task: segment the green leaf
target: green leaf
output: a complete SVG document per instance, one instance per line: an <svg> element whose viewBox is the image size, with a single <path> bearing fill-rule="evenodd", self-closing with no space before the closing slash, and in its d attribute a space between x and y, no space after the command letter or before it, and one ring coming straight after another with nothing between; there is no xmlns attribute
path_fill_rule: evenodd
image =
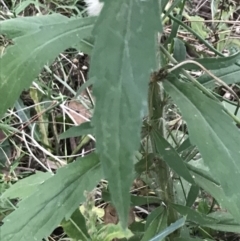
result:
<svg viewBox="0 0 240 241"><path fill-rule="evenodd" d="M168 38L164 44L164 46L166 46L171 43L172 43L172 42L176 37L178 32L179 26L180 25L176 22L173 22L171 28L171 32ZM182 19L182 15L177 14L176 17L178 19L181 21ZM174 3L175 4L177 1L174 2ZM176 57L175 55L174 59Z"/></svg>
<svg viewBox="0 0 240 241"><path fill-rule="evenodd" d="M187 220L195 223L201 226L210 228L216 230L226 232L231 232L240 233L240 227L239 223L236 223L231 215L231 214L226 213L222 212L212 213L210 215L206 215L198 212L188 207L183 206L174 204L172 204L173 208L181 214L187 216Z"/></svg>
<svg viewBox="0 0 240 241"><path fill-rule="evenodd" d="M83 39L75 44L74 46L73 44L73 48L77 49L77 50L82 52L88 55L91 55L92 53L93 48L94 44L94 41L92 35L91 37ZM85 83L87 83L86 81Z"/></svg>
<svg viewBox="0 0 240 241"><path fill-rule="evenodd" d="M155 237L150 240L151 241L161 241L170 234L174 232L176 230L183 226L185 223L185 218L182 218L176 221L176 222L172 224L159 234L155 236Z"/></svg>
<svg viewBox="0 0 240 241"><path fill-rule="evenodd" d="M69 128L68 130L63 133L59 135L59 140L64 139L72 137L76 137L89 134L93 134L93 127L91 126L91 122L85 122L78 126L74 126Z"/></svg>
<svg viewBox="0 0 240 241"><path fill-rule="evenodd" d="M231 205L231 200L228 199L225 195L221 187L222 186L217 185L208 178L207 179L207 175L211 175L210 174L200 168L201 167L197 168L192 166L197 161L194 161L188 166L194 174L196 183L213 196L219 202L220 206L225 207L229 205ZM229 213L224 212L223 214L221 211L219 215L215 214L217 213L212 213L207 216L214 218L219 221L217 224L207 224L206 227L209 227L213 229L228 232L239 232L239 224L234 220L233 216Z"/></svg>
<svg viewBox="0 0 240 241"><path fill-rule="evenodd" d="M135 165L135 172L136 172L138 176L142 175L142 173L147 171L147 168L145 167L150 167L154 162L155 155L152 153L148 153L148 154L143 156Z"/></svg>
<svg viewBox="0 0 240 241"><path fill-rule="evenodd" d="M0 147L0 172L1 172L3 167L6 166L7 166L7 161L10 156L11 156L12 148L12 147L8 139L3 140L5 141L1 140ZM4 132L1 130L1 126L0 129L0 134L4 136L5 136Z"/></svg>
<svg viewBox="0 0 240 241"><path fill-rule="evenodd" d="M184 151L192 147L192 145L189 138L188 138L185 140L184 141L177 149L178 154L179 153Z"/></svg>
<svg viewBox="0 0 240 241"><path fill-rule="evenodd" d="M219 7L220 1L221 0L211 0L211 13L212 19L215 19L215 16L218 12L218 10L220 6Z"/></svg>
<svg viewBox="0 0 240 241"><path fill-rule="evenodd" d="M133 232L131 233L134 233L134 237L130 238L129 241L137 241L141 240L141 239L143 236L145 228L145 223L143 222L134 222L130 225L129 229Z"/></svg>
<svg viewBox="0 0 240 241"><path fill-rule="evenodd" d="M100 168L100 164L97 156L93 153L83 158L79 158L73 163L59 169L56 175L50 178L40 185L38 186L37 191L30 196L19 203L19 208L18 208L3 220L4 224L1 228L1 241L30 241L34 240L39 241L50 234L60 223L64 217L68 220L81 202L85 200L83 193L85 190L89 191L93 189L97 183L103 176Z"/></svg>
<svg viewBox="0 0 240 241"><path fill-rule="evenodd" d="M121 224L125 229L127 226L128 213L130 202L130 197L129 192L131 184L133 180L133 158L134 152L139 148L140 138L141 118L147 107L147 101L148 83L151 70L156 68L155 47L155 34L159 25L158 5L157 1L120 0L122 1L106 1L103 10L96 23L95 32L96 39L95 46L91 60L90 77L97 77L98 80L94 86L93 92L96 98L96 106L92 122L94 126L97 142L96 147L99 154L105 176L109 181L109 187L113 204L117 210Z"/></svg>
<svg viewBox="0 0 240 241"><path fill-rule="evenodd" d="M175 238L174 241L215 241L211 239L209 239L203 238L205 239L197 238Z"/></svg>
<svg viewBox="0 0 240 241"><path fill-rule="evenodd" d="M199 63L209 70L217 70L214 72L216 72L223 68L230 66L238 61L240 56L240 52L237 53L227 57L223 57L205 58L200 58L192 59L195 61ZM195 70L201 69L200 67L195 64L189 63L188 63L184 65L184 69L188 69Z"/></svg>
<svg viewBox="0 0 240 241"><path fill-rule="evenodd" d="M33 125L30 120L31 119L30 114L30 110L28 109L26 109L26 107L23 102L21 98L20 98L15 102L14 107L19 117L21 118L22 122L29 123L28 127L32 132L33 127ZM36 131L33 132L34 134L34 138L38 141L40 142L41 140L41 138L38 132Z"/></svg>
<svg viewBox="0 0 240 241"><path fill-rule="evenodd" d="M231 201L227 198L223 191L222 187L215 181L212 178L210 173L206 171L199 168L193 167L192 165L188 165L188 167L194 175L194 178L197 184L201 187L206 191L212 195L218 202L222 207L226 207L230 205L231 205Z"/></svg>
<svg viewBox="0 0 240 241"><path fill-rule="evenodd" d="M196 185L191 185L191 187L188 194L186 204L186 206L191 207L194 203L198 196L199 192L199 187Z"/></svg>
<svg viewBox="0 0 240 241"><path fill-rule="evenodd" d="M189 192L191 187L190 183L181 178L181 180L177 179L178 180L174 180L173 185L173 189L175 196L174 202L178 204L185 205L186 205L186 196Z"/></svg>
<svg viewBox="0 0 240 241"><path fill-rule="evenodd" d="M121 226L119 224L115 225L113 224L110 224L103 226L104 227L99 230L99 233L97 237L97 240L111 241L116 238L119 239L125 238L129 238L133 236L132 232L131 231L127 229L128 230L123 230Z"/></svg>
<svg viewBox="0 0 240 241"><path fill-rule="evenodd" d="M208 37L206 25L205 27L204 23L204 19L198 16L189 16L189 21L191 21L191 27L193 30L195 32L203 38L204 38L204 39Z"/></svg>
<svg viewBox="0 0 240 241"><path fill-rule="evenodd" d="M175 150L161 135L158 131L153 129L150 134L152 138L155 145L156 150L159 157L167 163L171 169L175 171L178 175L182 177L187 181L193 184L195 184L195 182L192 177L183 160L182 159Z"/></svg>
<svg viewBox="0 0 240 241"><path fill-rule="evenodd" d="M216 70L210 72L213 74L219 78L227 84L230 84L239 82L240 68L240 66L236 64L234 65L229 65L224 68L220 68ZM211 88L215 88L216 86L215 81L212 77L207 74L205 74L198 78L198 81L206 87Z"/></svg>
<svg viewBox="0 0 240 241"><path fill-rule="evenodd" d="M131 198L131 206L140 206L153 203L156 204L156 203L161 204L162 202L162 200L160 198L152 196L138 196L132 195L130 196ZM109 193L105 191L105 193L103 190L102 195L102 199L106 202L112 201L111 200L110 195Z"/></svg>
<svg viewBox="0 0 240 241"><path fill-rule="evenodd" d="M191 172L194 172L194 178L195 180L195 175L196 173L201 176L205 178L220 187L221 187L219 182L213 177L208 166L206 166L203 159L201 158L197 160L192 160L187 163L187 166L190 171L191 169Z"/></svg>
<svg viewBox="0 0 240 241"><path fill-rule="evenodd" d="M223 102L224 107L231 113L234 114L237 108L237 106L235 105L233 105L227 102ZM237 113L236 115L240 120L240 111L239 108Z"/></svg>
<svg viewBox="0 0 240 241"><path fill-rule="evenodd" d="M231 214L230 214L226 212L219 211L212 213L207 216L210 217L217 219L220 222L217 224L207 225L207 227L208 227L215 230L226 232L240 233L240 224L235 222Z"/></svg>
<svg viewBox="0 0 240 241"><path fill-rule="evenodd" d="M151 213L148 217L146 223L145 232L143 238L142 237L141 241L148 241L161 231L165 229L167 226L167 209L163 208L165 207L160 206L151 212Z"/></svg>
<svg viewBox="0 0 240 241"><path fill-rule="evenodd" d="M0 109L0 117L4 114L8 107L12 106L17 98L18 98L22 90L28 88L40 72L45 64L51 64L61 51L73 46L84 38L90 36L94 21L94 18L79 18L70 19L63 16L64 15L53 14L53 15L12 19L10 20L1 21L0 26L0 34L4 34L8 37L13 39L14 45L8 47L6 52L0 59L0 64L1 68L0 75L0 102L2 103Z"/></svg>
<svg viewBox="0 0 240 241"><path fill-rule="evenodd" d="M69 237L75 240L88 241L90 240L89 234L88 234L84 216L82 214L78 208L72 215L70 219L68 220L64 220L61 224L65 232L68 236Z"/></svg>
<svg viewBox="0 0 240 241"><path fill-rule="evenodd" d="M85 89L92 85L96 82L96 79L95 78L91 78L89 79L79 87L77 91L75 96L79 96Z"/></svg>
<svg viewBox="0 0 240 241"><path fill-rule="evenodd" d="M184 42L182 41L178 38L174 38L174 48L173 57L179 62L184 61L186 58L186 48Z"/></svg>
<svg viewBox="0 0 240 241"><path fill-rule="evenodd" d="M195 223L202 226L205 226L209 224L214 224L218 223L218 220L215 219L210 217L207 217L207 215L205 215L194 210L186 206L175 204L171 204L172 207L183 216L187 216L187 220Z"/></svg>
<svg viewBox="0 0 240 241"><path fill-rule="evenodd" d="M1 199L7 198L12 199L10 198L15 198L24 199L36 192L39 185L43 183L52 176L52 174L48 172L44 173L45 172L36 172L36 174L30 176L18 181L17 183L12 186L8 189L2 194Z"/></svg>
<svg viewBox="0 0 240 241"><path fill-rule="evenodd" d="M189 136L192 143L197 146L201 154L205 164L209 169L211 174L220 184L227 198L232 201L230 206L227 202L225 206L238 222L240 222L240 206L237 204L240 199L240 191L236 187L236 183L240 183L240 174L239 149L240 137L238 129L234 125L231 118L224 112L223 107L220 103L210 99L203 94L196 88L192 84L180 82L174 75L167 77L168 81L164 82L164 87L178 105L187 124L189 132Z"/></svg>

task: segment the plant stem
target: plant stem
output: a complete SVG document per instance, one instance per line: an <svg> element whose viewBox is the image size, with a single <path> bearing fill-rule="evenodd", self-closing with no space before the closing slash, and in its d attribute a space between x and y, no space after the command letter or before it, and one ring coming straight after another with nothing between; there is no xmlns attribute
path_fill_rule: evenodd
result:
<svg viewBox="0 0 240 241"><path fill-rule="evenodd" d="M176 212L169 204L175 202L173 187L173 181L171 176L170 169L165 161L160 158L156 158L154 169L152 171L153 178L155 179L156 185L155 191L160 198L162 199L168 210L168 225L176 221L178 216ZM167 102L167 97L162 86L158 84L156 80L150 83L149 92L149 101L148 99L149 107L149 123L151 127L150 130L152 131L156 131L166 139L165 116L165 106ZM159 156L156 150L156 143L154 142L153 133L150 132L151 142L153 152L159 157ZM178 234L174 233L169 236L169 240L173 240Z"/></svg>

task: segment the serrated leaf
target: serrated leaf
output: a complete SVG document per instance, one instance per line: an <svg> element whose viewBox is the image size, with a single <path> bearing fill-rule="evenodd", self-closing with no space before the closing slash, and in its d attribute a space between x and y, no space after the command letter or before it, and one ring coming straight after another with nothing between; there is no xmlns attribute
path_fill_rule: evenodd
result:
<svg viewBox="0 0 240 241"><path fill-rule="evenodd" d="M239 131L234 125L231 118L224 112L223 107L220 103L210 99L193 86L192 84L180 82L174 75L170 75L164 83L164 87L178 105L187 124L191 143L197 146L201 154L205 164L209 169L211 174L220 184L227 198L232 201L230 206L229 203L225 203L225 207L234 217L240 223L240 206L237 204L240 199L240 191L236 187L236 183L240 183L240 161L239 157L240 149L239 147L240 139Z"/></svg>
<svg viewBox="0 0 240 241"><path fill-rule="evenodd" d="M4 114L8 107L12 106L17 98L18 98L22 90L28 88L40 72L45 64L51 64L58 55L58 54L66 49L75 45L84 38L91 36L91 32L95 18L88 18L70 19L57 14L45 16L37 17L20 18L2 21L0 24L0 34L6 34L8 37L13 38L14 45L8 47L6 52L0 59L0 64L1 68L0 75L0 102L2 103L0 109L0 117Z"/></svg>
<svg viewBox="0 0 240 241"><path fill-rule="evenodd" d="M1 195L1 199L8 198L15 198L24 199L31 195L38 190L38 186L42 183L44 182L51 177L52 177L52 174L48 172L44 173L45 172L36 172L36 174L34 174L19 181L8 189Z"/></svg>
<svg viewBox="0 0 240 241"><path fill-rule="evenodd" d="M87 229L84 216L82 214L78 208L72 215L70 219L68 220L64 220L61 224L65 232L68 236L69 237L75 240L88 241L90 241L90 239Z"/></svg>
<svg viewBox="0 0 240 241"><path fill-rule="evenodd" d="M95 85L93 92L96 97L96 105L93 120L97 142L96 147L99 154L104 173L109 182L110 191L113 204L117 210L121 224L126 229L127 223L130 200L129 190L133 179L133 158L134 152L139 148L140 137L141 117L147 107L147 94L150 71L156 67L155 52L155 34L159 25L158 5L157 1L120 0L122 1L106 1L101 14L98 19L95 29L96 40L91 63L90 76L96 76L98 80Z"/></svg>
<svg viewBox="0 0 240 241"><path fill-rule="evenodd" d="M18 208L3 220L4 224L1 228L1 241L31 241L33 240L40 241L51 233L55 227L57 227L64 218L68 220L79 204L85 200L83 193L85 190L89 191L93 189L97 183L103 176L100 168L100 164L97 156L93 153L83 158L79 158L73 163L59 169L56 175L47 180L39 186L37 191L27 198L20 202Z"/></svg>

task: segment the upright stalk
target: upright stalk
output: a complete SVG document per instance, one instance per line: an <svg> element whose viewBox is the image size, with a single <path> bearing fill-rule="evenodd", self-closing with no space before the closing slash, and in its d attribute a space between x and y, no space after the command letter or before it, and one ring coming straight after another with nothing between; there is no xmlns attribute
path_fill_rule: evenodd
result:
<svg viewBox="0 0 240 241"><path fill-rule="evenodd" d="M168 166L165 161L160 158L156 150L156 144L153 139L151 133L150 134L151 144L153 152L156 155L154 171L153 169L152 171L156 184L156 190L157 195L161 198L166 206L168 213L168 225L169 225L177 220L177 214L175 210L171 208L169 204L175 202L174 198L173 183L169 167ZM150 84L149 89L149 97L148 101L149 107L149 123L151 131L156 131L160 134L166 139L165 116L165 108L167 101L167 97L165 93L162 85L156 82L153 75L153 80ZM169 240L173 240L176 235L177 234L173 234L169 236Z"/></svg>

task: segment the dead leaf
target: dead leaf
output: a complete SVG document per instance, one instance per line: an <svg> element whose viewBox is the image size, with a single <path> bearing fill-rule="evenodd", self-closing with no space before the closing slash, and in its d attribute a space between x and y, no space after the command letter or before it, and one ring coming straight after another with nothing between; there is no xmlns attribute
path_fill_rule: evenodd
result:
<svg viewBox="0 0 240 241"><path fill-rule="evenodd" d="M78 102L74 100L73 100L68 103L68 107L72 110L67 110L67 112L71 119L73 120L75 124L79 125L87 121L91 118L91 114L90 112L85 106Z"/></svg>
<svg viewBox="0 0 240 241"><path fill-rule="evenodd" d="M5 133L1 130L0 131L0 142L4 140L6 137Z"/></svg>
<svg viewBox="0 0 240 241"><path fill-rule="evenodd" d="M105 224L110 224L108 223L116 224L120 221L119 220L116 209L110 204L108 204L106 208L104 210L104 215L103 219ZM128 226L130 226L135 220L135 216L133 210L133 208L132 207L129 211Z"/></svg>

